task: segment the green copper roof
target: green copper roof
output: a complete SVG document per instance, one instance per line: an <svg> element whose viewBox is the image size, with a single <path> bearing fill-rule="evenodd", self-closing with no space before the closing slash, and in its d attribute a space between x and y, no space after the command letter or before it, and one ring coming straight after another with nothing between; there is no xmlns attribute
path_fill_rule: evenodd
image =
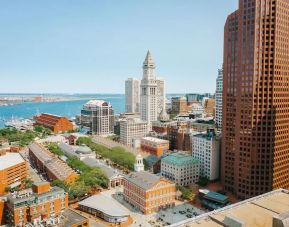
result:
<svg viewBox="0 0 289 227"><path fill-rule="evenodd" d="M199 161L191 156L191 155L180 153L174 153L162 159L162 162L179 166L182 166L191 164L195 164L199 163Z"/></svg>

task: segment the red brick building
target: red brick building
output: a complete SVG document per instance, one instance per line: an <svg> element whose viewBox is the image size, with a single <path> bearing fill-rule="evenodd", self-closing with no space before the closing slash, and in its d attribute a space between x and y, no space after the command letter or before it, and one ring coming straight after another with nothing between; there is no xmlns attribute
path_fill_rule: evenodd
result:
<svg viewBox="0 0 289 227"><path fill-rule="evenodd" d="M12 188L19 186L23 180L25 180L28 176L28 166L26 162L21 156L20 154L7 152L5 150L0 152L0 195L4 194L5 192L5 188L9 187Z"/></svg>
<svg viewBox="0 0 289 227"><path fill-rule="evenodd" d="M156 156L159 157L163 155L164 151L169 150L169 141L167 140L160 139L152 137L145 137L141 139L141 150L144 152L146 152Z"/></svg>
<svg viewBox="0 0 289 227"><path fill-rule="evenodd" d="M53 154L43 146L37 143L34 143L29 145L29 156L32 162L36 167L41 174L46 175L48 179L52 181L57 179L63 181L67 183L73 183L76 179L78 176L76 172L64 162L58 158L58 157Z"/></svg>
<svg viewBox="0 0 289 227"><path fill-rule="evenodd" d="M45 127L49 128L55 133L65 132L74 129L74 127L71 121L70 121L65 117L55 115L44 113L40 115L34 117L35 123L35 125L41 125Z"/></svg>
<svg viewBox="0 0 289 227"><path fill-rule="evenodd" d="M145 214L150 214L159 210L159 209L174 206L174 202L176 194L176 188L175 184L169 181L164 178L150 173L145 171L135 172L129 174L125 176L124 185L124 199L128 202L133 205L140 210Z"/></svg>
<svg viewBox="0 0 289 227"><path fill-rule="evenodd" d="M289 0L240 0L238 10L228 16L225 26L224 51L223 107L221 168L222 166L222 182L226 190L231 191L240 199L250 198L272 190L280 188L289 189L289 72Z"/></svg>

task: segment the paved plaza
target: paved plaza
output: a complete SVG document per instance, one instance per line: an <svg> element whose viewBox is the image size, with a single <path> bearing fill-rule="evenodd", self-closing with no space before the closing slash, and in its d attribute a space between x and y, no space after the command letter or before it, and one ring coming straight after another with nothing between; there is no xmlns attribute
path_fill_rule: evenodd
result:
<svg viewBox="0 0 289 227"><path fill-rule="evenodd" d="M141 212L125 201L123 200L122 191L122 187L117 189L109 190L103 193L110 196L121 204L130 214L133 219L133 223L129 226L136 227L161 227L191 218L204 213L204 212L197 208L187 203L179 202L181 201L176 201L176 206L172 208L168 208L164 210L160 210L159 212L147 215L145 215Z"/></svg>

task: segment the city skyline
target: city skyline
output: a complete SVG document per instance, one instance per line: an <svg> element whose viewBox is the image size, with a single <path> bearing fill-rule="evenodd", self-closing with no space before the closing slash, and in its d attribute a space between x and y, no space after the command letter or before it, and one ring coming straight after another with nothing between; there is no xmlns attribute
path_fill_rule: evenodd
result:
<svg viewBox="0 0 289 227"><path fill-rule="evenodd" d="M0 64L0 93L124 93L123 82L127 77L140 77L143 59L148 49L150 49L156 62L158 75L167 80L167 93L206 92L214 92L215 87L214 80L222 64L223 54L223 26L227 15L238 6L236 1L229 2L224 0L216 2L207 1L200 2L176 1L145 2L137 2L129 1L120 3L116 2L104 3L89 1L81 4L74 1L67 1L44 3L33 1L16 4L5 2L0 3L0 23L3 33L0 38L1 47Z"/></svg>

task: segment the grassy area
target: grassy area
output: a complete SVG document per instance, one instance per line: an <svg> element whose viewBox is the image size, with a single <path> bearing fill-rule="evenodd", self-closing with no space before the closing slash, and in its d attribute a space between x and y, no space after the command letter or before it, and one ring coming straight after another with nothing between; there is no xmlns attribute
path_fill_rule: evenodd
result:
<svg viewBox="0 0 289 227"><path fill-rule="evenodd" d="M52 134L52 130L48 128L41 125L38 125L34 126L34 131L37 132L43 136L43 137L47 135L51 135Z"/></svg>
<svg viewBox="0 0 289 227"><path fill-rule="evenodd" d="M37 137L39 136L37 132L30 131L22 132L15 129L6 128L4 129L0 129L0 140L3 139L7 139L10 144L12 143L16 145L22 146L22 147L27 145L31 142Z"/></svg>
<svg viewBox="0 0 289 227"><path fill-rule="evenodd" d="M53 142L49 143L47 147L49 151L50 150L53 154L55 154L59 156L63 156L64 154L64 152L60 149L56 143L51 143Z"/></svg>
<svg viewBox="0 0 289 227"><path fill-rule="evenodd" d="M133 170L135 161L135 156L131 153L125 150L124 148L120 147L115 147L111 149L108 148L102 145L93 143L90 137L81 137L77 140L77 144L85 144L98 154L105 158L106 158L119 165L127 169L132 170Z"/></svg>
<svg viewBox="0 0 289 227"><path fill-rule="evenodd" d="M80 174L76 181L72 184L68 184L62 181L58 180L52 181L52 185L61 187L62 188L69 194L69 199L71 200L82 197L94 190L102 187L106 187L107 185L108 180L107 178L100 168L96 167L93 168L87 165L76 157L72 156L67 159L67 164L73 168L74 169L80 172Z"/></svg>
<svg viewBox="0 0 289 227"><path fill-rule="evenodd" d="M28 178L27 178L20 183L22 184L14 188L10 188L9 186L5 188L5 192L7 193L10 192L14 192L26 189L32 188L33 183L32 179Z"/></svg>
<svg viewBox="0 0 289 227"><path fill-rule="evenodd" d="M186 200L193 201L195 197L195 195L192 190L187 187L181 186L182 185L177 185L177 190L181 191L182 195L182 198Z"/></svg>

